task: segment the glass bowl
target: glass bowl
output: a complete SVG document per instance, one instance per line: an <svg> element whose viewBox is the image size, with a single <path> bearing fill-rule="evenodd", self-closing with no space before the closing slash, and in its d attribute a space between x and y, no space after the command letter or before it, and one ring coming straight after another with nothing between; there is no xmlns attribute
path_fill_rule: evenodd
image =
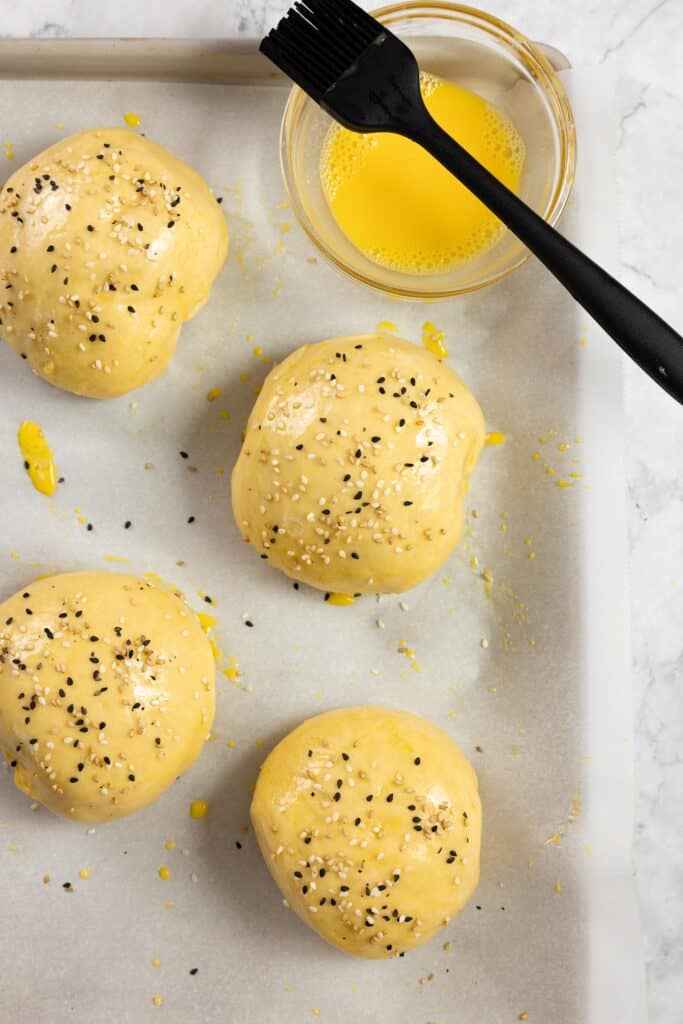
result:
<svg viewBox="0 0 683 1024"><path fill-rule="evenodd" d="M499 19L480 10L450 2L408 2L384 7L371 13L407 42L416 56L421 69L465 87L494 103L512 119L525 144L527 154L517 194L549 223L555 225L567 201L573 181L576 155L574 122L571 108L561 83L547 59L531 41ZM509 231L505 231L493 247L442 272L426 274L405 273L376 265L351 243L339 227L327 203L320 177L320 161L322 146L332 119L298 87L292 88L283 117L280 142L282 171L291 206L305 232L332 263L350 276L395 297L426 300L445 298L477 290L505 277L524 263L530 253Z"/></svg>

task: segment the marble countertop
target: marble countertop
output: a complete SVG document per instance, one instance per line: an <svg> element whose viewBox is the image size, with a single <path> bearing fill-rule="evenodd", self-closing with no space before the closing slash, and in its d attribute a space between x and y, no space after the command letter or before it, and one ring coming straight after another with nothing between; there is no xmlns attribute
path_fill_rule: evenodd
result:
<svg viewBox="0 0 683 1024"><path fill-rule="evenodd" d="M681 873L683 786L683 721L679 685L683 669L683 416L679 407L630 364L626 372L628 506L630 511L630 573L632 616L633 680L636 697L636 793L634 857L647 967L651 1024L675 1024L683 1007L683 877ZM680 214L680 183L683 172L680 126L683 122L683 82L679 46L683 33L683 2L676 0L573 0L561 5L520 0L488 0L487 7L531 36L562 48L576 65L601 63L613 67L619 79L618 176L622 280L675 325L681 326L680 254L683 250L683 219ZM120 0L111 6L86 0L0 0L1 33L12 36L251 36L261 34L289 4L284 0L146 0Z"/></svg>

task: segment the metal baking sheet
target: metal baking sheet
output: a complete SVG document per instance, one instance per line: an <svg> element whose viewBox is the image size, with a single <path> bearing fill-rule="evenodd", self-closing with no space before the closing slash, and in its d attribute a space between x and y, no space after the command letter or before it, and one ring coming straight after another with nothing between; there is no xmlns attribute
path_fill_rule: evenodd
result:
<svg viewBox="0 0 683 1024"><path fill-rule="evenodd" d="M240 666L238 679L220 678L215 732L197 764L152 808L94 831L31 807L4 772L0 776L0 942L4 955L1 1017L37 1023L165 1021L357 1024L506 1024L517 1019L558 1024L643 1024L643 978L631 880L632 725L629 668L620 355L535 263L494 288L433 307L388 301L344 279L317 257L285 205L276 155L284 89L249 46L175 41L0 41L2 133L15 155L6 172L64 134L90 126L121 124L124 111L136 111L144 131L193 164L223 198L231 233L231 254L206 307L184 330L173 364L161 378L131 396L103 404L76 398L44 385L4 345L0 350L0 560L3 597L41 573L91 567L155 573L181 587L198 609L205 593L214 599L222 667ZM451 361L480 398L490 428L506 433L506 445L485 449L468 502L468 533L456 554L432 580L406 596L336 608L271 571L241 542L229 509L229 475L255 391L271 364L305 341L368 330L388 319L416 343L428 318L445 331ZM417 711L446 729L466 751L479 773L484 811L482 880L471 904L436 940L398 961L362 962L330 949L283 907L247 825L251 788L264 754L300 719L327 707L376 702ZM609 81L585 70L564 73L577 120L580 155L577 184L562 230L608 266L614 262L615 217ZM43 425L64 479L52 501L31 489L16 444L16 427L27 418ZM195 797L209 800L209 817L193 822L187 808ZM158 879L160 865L173 868L170 882ZM419 672L398 649L412 647Z"/></svg>

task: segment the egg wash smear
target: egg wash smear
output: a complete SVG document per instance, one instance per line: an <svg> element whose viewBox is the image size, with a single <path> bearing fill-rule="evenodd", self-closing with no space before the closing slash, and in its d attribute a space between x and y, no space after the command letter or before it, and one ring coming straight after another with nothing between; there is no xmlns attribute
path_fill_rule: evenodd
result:
<svg viewBox="0 0 683 1024"><path fill-rule="evenodd" d="M327 133L321 156L321 179L325 196L337 223L349 240L373 262L397 271L415 274L442 273L494 246L505 229L498 219L427 152L410 140L391 133L356 134L334 123ZM421 72L421 90L428 110L438 123L507 187L517 192L524 161L524 143L509 117L483 98L457 85Z"/></svg>

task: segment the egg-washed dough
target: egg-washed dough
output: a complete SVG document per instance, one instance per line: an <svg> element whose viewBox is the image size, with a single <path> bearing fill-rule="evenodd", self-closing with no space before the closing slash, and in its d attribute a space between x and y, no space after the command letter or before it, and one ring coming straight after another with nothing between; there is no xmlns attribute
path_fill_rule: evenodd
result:
<svg viewBox="0 0 683 1024"><path fill-rule="evenodd" d="M305 721L277 745L261 767L251 807L251 818L264 859L289 906L324 939L345 952L368 958L395 957L429 939L464 906L478 883L481 827L481 808L474 769L447 734L417 715L381 707L353 707L334 710Z"/></svg>
<svg viewBox="0 0 683 1024"><path fill-rule="evenodd" d="M124 816L151 802L194 762L208 736L213 721L215 667L210 644L194 613L179 597L132 576L96 571L51 576L31 583L0 606L0 748L15 769L15 783L21 790L59 815L79 821L98 823Z"/></svg>
<svg viewBox="0 0 683 1024"><path fill-rule="evenodd" d="M331 592L350 594L405 591L426 579L449 555L462 533L462 506L469 480L484 440L484 417L475 399L454 371L426 350L392 336L370 334L332 339L298 349L268 374L248 422L243 446L232 475L232 497L234 516L244 539L274 566L293 578Z"/></svg>
<svg viewBox="0 0 683 1024"><path fill-rule="evenodd" d="M13 349L27 359L37 374L56 386L83 396L109 398L127 393L159 375L171 359L183 321L192 317L208 298L212 283L227 255L228 236L225 219L213 193L195 171L160 146L135 133L122 129L87 130L64 138L13 173L0 193L0 332Z"/></svg>

